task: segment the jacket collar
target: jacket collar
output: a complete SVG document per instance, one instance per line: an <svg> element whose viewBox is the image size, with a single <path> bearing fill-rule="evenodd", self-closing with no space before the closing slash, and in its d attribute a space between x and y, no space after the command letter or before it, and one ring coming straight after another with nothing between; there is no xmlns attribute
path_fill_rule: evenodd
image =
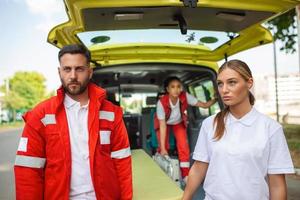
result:
<svg viewBox="0 0 300 200"><path fill-rule="evenodd" d="M88 86L88 91L90 102L101 102L106 96L106 91L100 87L93 83L89 83ZM57 108L63 104L65 97L65 92L62 86L57 90Z"/></svg>

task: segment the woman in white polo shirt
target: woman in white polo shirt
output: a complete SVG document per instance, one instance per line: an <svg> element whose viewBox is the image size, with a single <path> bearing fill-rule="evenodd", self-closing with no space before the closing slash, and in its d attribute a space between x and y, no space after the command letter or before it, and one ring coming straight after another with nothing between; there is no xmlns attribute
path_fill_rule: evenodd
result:
<svg viewBox="0 0 300 200"><path fill-rule="evenodd" d="M205 200L261 200L278 199L283 200L287 198L287 192L285 178L285 174L294 173L294 169L282 127L279 123L264 115L257 111L253 106L255 100L249 89L253 86L253 80L251 72L248 66L244 62L237 60L232 60L225 63L220 67L217 80L219 93L225 105L225 109L217 114L204 120L200 132L193 156L195 161L190 171L187 186L185 189L183 199L186 200L191 199L198 186L204 179Z"/></svg>

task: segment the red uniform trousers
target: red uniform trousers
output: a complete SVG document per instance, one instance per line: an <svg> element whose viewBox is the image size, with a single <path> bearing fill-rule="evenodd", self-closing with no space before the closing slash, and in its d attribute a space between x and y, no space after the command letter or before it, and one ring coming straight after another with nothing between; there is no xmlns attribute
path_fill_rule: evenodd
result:
<svg viewBox="0 0 300 200"><path fill-rule="evenodd" d="M170 129L172 128L176 141L177 150L179 158L181 173L182 178L184 178L188 175L190 166L189 161L190 152L188 143L186 129L182 121L181 123L174 125L167 125L166 136L165 148L168 150L169 148L169 137ZM158 143L159 143L159 147L161 146L160 141L160 130L156 131ZM158 152L160 152L160 148L158 148Z"/></svg>

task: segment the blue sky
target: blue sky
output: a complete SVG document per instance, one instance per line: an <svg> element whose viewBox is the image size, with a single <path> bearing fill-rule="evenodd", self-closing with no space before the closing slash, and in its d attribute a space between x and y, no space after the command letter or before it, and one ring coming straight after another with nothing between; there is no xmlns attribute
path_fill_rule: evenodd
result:
<svg viewBox="0 0 300 200"><path fill-rule="evenodd" d="M47 79L47 89L56 89L59 85L59 79L57 75L57 68L58 64L57 57L58 49L46 42L48 33L51 27L67 20L62 1L58 0L1 0L0 5L0 16L1 34L0 39L1 43L0 56L0 70L1 74L0 79L0 83L2 83L4 78L11 76L17 71L21 70L41 72Z"/></svg>
<svg viewBox="0 0 300 200"><path fill-rule="evenodd" d="M47 80L47 88L50 90L56 89L60 84L57 72L58 63L57 58L58 49L46 42L49 30L54 26L67 20L62 0L0 0L0 26L1 24L0 37L1 44L0 55L0 84L2 84L4 79L11 76L17 71L21 70L30 71L37 71L43 74ZM248 50L229 58L237 58L245 61L252 69L254 76L260 74L272 74L274 70L273 67L273 46L271 44ZM292 55L288 55L278 50L277 53L278 70L279 74L291 73L295 73L299 72L298 52Z"/></svg>

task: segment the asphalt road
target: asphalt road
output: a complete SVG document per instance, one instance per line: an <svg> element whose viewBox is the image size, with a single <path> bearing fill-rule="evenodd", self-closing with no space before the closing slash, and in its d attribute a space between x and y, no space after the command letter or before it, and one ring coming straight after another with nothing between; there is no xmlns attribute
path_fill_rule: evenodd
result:
<svg viewBox="0 0 300 200"><path fill-rule="evenodd" d="M14 188L15 190L14 182L13 165L18 144L19 138L21 135L21 129L16 130L1 131L0 134L0 200L11 200L15 199L15 195ZM288 189L288 200L300 200L300 178L287 177Z"/></svg>
<svg viewBox="0 0 300 200"><path fill-rule="evenodd" d="M14 161L17 148L18 144L19 138L21 135L21 129L16 129L18 130L12 130L4 131L0 132L0 200L11 200L15 199L15 192L13 168Z"/></svg>

